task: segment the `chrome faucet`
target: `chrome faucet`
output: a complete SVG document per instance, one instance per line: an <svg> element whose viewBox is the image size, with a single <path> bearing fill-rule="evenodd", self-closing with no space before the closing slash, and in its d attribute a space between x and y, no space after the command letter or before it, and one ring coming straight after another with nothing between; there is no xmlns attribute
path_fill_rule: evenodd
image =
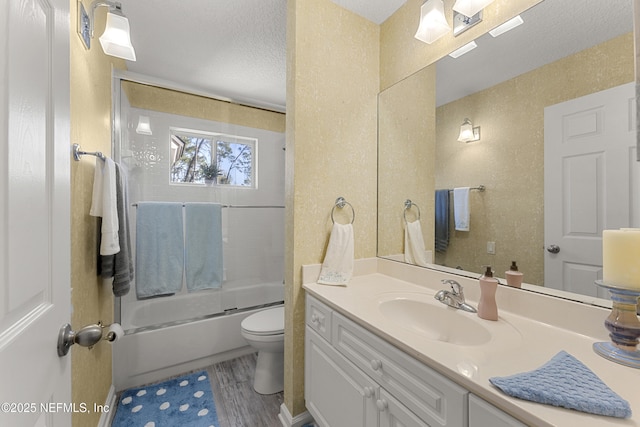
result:
<svg viewBox="0 0 640 427"><path fill-rule="evenodd" d="M473 313L477 312L477 310L466 302L464 297L463 288L457 281L449 279L444 279L440 281L445 285L447 284L451 286L451 291L445 290L440 290L435 294L434 298L443 303L451 307Z"/></svg>

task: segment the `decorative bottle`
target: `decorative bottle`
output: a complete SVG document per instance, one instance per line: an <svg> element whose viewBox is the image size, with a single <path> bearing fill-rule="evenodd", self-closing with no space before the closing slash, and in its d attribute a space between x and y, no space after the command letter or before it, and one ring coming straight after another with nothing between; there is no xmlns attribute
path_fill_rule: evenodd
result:
<svg viewBox="0 0 640 427"><path fill-rule="evenodd" d="M512 263L509 270L505 272L506 281L509 286L514 287L520 288L522 284L523 278L523 273L518 271L518 268L516 264L516 261L512 261Z"/></svg>
<svg viewBox="0 0 640 427"><path fill-rule="evenodd" d="M480 292L480 300L479 300L477 313L480 318L487 320L498 321L498 311L495 297L499 281L493 277L491 266L486 266L486 270L479 280Z"/></svg>

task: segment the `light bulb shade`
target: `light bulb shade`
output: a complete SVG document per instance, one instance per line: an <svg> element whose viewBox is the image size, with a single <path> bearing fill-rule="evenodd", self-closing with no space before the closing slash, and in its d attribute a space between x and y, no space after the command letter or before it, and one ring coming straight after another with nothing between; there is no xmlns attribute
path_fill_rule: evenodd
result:
<svg viewBox="0 0 640 427"><path fill-rule="evenodd" d="M468 17L472 17L476 14L494 1L495 0L456 0L456 1L453 7L453 10L462 14Z"/></svg>
<svg viewBox="0 0 640 427"><path fill-rule="evenodd" d="M460 128L460 131L458 139L459 142L468 142L476 140L474 133L473 125L469 119L465 119L463 123Z"/></svg>
<svg viewBox="0 0 640 427"><path fill-rule="evenodd" d="M443 36L451 30L444 14L444 6L442 0L429 0L422 5L420 21L418 29L414 37L428 44L432 43Z"/></svg>
<svg viewBox="0 0 640 427"><path fill-rule="evenodd" d="M128 19L120 14L109 12L106 19L105 31L99 39L104 53L108 55L132 61L136 61L136 54L130 40L130 29Z"/></svg>
<svg viewBox="0 0 640 427"><path fill-rule="evenodd" d="M149 117L145 116L139 116L139 119L138 124L136 129L136 133L141 134L148 135L152 135L152 132L150 126L150 122Z"/></svg>

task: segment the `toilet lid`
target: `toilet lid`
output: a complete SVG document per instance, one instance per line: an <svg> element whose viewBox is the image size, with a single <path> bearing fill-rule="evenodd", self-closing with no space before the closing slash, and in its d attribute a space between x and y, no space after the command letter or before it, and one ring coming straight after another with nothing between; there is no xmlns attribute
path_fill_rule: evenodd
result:
<svg viewBox="0 0 640 427"><path fill-rule="evenodd" d="M284 307L280 306L275 308L267 309L258 312L249 316L242 321L241 324L242 329L252 334L261 335L272 335L284 333Z"/></svg>

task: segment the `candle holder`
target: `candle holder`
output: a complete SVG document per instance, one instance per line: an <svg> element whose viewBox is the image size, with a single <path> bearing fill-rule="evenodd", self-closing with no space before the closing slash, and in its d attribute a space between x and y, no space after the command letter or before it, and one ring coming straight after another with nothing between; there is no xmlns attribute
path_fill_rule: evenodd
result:
<svg viewBox="0 0 640 427"><path fill-rule="evenodd" d="M638 302L640 295L640 289L630 289L624 288L597 280L595 283L599 286L609 290L611 299L613 303L612 309L610 314L604 322L606 328L610 333L611 342L598 342L593 344L593 348L596 353L607 359L623 365L635 368L640 368L640 352L637 348L640 336L640 321L637 316Z"/></svg>

